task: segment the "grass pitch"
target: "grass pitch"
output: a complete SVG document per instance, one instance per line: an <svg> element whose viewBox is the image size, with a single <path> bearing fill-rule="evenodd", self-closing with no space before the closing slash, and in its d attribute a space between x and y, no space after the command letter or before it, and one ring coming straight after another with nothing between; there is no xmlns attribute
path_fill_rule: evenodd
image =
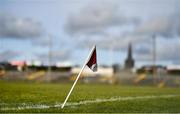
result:
<svg viewBox="0 0 180 114"><path fill-rule="evenodd" d="M134 87L134 86L109 85L97 84L83 84L77 83L77 84L68 101L68 106L65 106L64 109L60 109L61 104L64 100L72 85L73 84L62 84L40 83L36 83L14 82L8 82L0 81L0 112L64 112L72 113L74 112L78 113L79 112L86 113L97 112L106 113L127 112L125 113L132 112L137 112L141 113L146 112L158 112L171 113L180 112L180 88L159 88L155 87L139 86ZM170 95L176 95L172 97L160 97L163 96L167 96ZM122 100L115 100L120 97ZM154 98L150 96L152 96L157 96ZM151 98L145 98L149 96Z"/></svg>

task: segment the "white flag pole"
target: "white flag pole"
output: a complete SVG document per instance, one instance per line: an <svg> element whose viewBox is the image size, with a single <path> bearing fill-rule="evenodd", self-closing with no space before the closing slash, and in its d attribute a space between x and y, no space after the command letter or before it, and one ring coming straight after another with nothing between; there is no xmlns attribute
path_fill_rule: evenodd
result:
<svg viewBox="0 0 180 114"><path fill-rule="evenodd" d="M65 108L64 107L68 99L71 94L71 93L73 90L79 78L87 63L87 60L88 62L90 58L95 47L94 45L86 60L82 68L81 69L81 70L78 75L75 81L74 82L74 83L71 88L67 96L66 97L65 101L64 102L61 107L61 108Z"/></svg>

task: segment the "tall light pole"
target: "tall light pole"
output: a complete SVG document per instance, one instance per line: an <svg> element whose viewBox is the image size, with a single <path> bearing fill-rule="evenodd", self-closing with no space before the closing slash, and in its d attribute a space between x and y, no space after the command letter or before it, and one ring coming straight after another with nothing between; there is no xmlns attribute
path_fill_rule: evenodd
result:
<svg viewBox="0 0 180 114"><path fill-rule="evenodd" d="M112 52L114 52L114 48L113 43L115 42L112 42L111 46L110 44L110 63L112 67L113 65L113 61L114 63L113 57L114 53Z"/></svg>
<svg viewBox="0 0 180 114"><path fill-rule="evenodd" d="M153 44L152 42L153 50L153 70L152 68L153 72L153 81L155 85L156 83L156 36L154 35L152 36Z"/></svg>
<svg viewBox="0 0 180 114"><path fill-rule="evenodd" d="M51 72L52 58L52 39L50 35L48 35L49 40L49 44L48 57L48 70L47 81L49 82L51 78Z"/></svg>
<svg viewBox="0 0 180 114"><path fill-rule="evenodd" d="M3 39L2 37L0 44L0 49L3 50ZM1 63L3 60L0 60Z"/></svg>

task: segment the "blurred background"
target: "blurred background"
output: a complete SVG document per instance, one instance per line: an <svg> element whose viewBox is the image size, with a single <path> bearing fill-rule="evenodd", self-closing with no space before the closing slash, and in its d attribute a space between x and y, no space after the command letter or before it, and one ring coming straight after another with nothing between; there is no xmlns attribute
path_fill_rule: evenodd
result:
<svg viewBox="0 0 180 114"><path fill-rule="evenodd" d="M149 85L156 85L159 87L167 86L180 87L180 55L179 51L180 47L180 0L23 0L1 0L0 3L0 80L16 81L55 82L61 83L74 81L82 66L92 46L96 44L97 48L98 73L94 73L87 68L84 71L80 79L81 83L95 83L118 84Z"/></svg>

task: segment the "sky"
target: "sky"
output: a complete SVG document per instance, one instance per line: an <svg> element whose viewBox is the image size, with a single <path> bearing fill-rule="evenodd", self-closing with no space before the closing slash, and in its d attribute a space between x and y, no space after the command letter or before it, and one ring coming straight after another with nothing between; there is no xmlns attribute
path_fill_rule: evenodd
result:
<svg viewBox="0 0 180 114"><path fill-rule="evenodd" d="M133 49L133 57L135 60L137 66L148 64L152 64L153 52L153 37L156 37L156 42L157 64L167 65L174 64L180 64L180 53L177 52L180 47L180 0L0 0L0 7L0 61L22 60L31 61L42 61L44 64L48 64L49 41L51 41L52 47L51 51L52 55L52 63L63 62L68 62L75 64L82 65L93 45L97 46L98 63L102 65L110 65L116 63L123 66L127 53L127 48L130 42L132 43Z"/></svg>

